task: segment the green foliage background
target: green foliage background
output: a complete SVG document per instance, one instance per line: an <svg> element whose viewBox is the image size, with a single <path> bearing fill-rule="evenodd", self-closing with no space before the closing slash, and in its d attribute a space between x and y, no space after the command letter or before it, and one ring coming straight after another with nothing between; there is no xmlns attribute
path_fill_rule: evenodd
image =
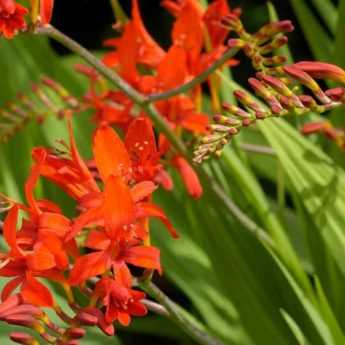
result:
<svg viewBox="0 0 345 345"><path fill-rule="evenodd" d="M185 306L203 322L208 330L230 345L336 345L345 343L345 190L344 154L321 139L301 137L297 128L303 119L275 120L261 122L257 128L245 130L227 150L221 160L208 163L208 170L231 198L273 238L275 251L270 250L232 216L214 197L208 189L200 202L186 198L184 190L177 185L173 193L160 192L157 200L167 212L182 236L178 241L172 241L159 224L153 223L154 243L161 248L165 275L173 287L166 290L184 298ZM15 97L18 91L29 91L30 84L44 74L56 79L74 94L81 94L87 86L84 80L74 74L72 66L79 59L72 56L58 57L46 39L34 37L21 37L11 41L0 40L0 102L4 104ZM290 5L312 53L315 59L334 62L345 67L345 1L341 0L337 6L329 0L289 0ZM41 127L32 121L8 142L0 146L0 190L13 198L23 199L22 187L29 171L31 147L39 145L53 145L55 140L68 137L64 122L49 117ZM135 344L146 340L146 344L193 344L184 334L167 320L157 316L135 321L129 329L119 330L119 338L107 339L92 331L84 344ZM87 158L90 153L90 134L92 130L87 114L75 117L75 130L79 148ZM47 184L41 184L38 193L61 203L68 211L68 203L55 188ZM241 149L241 142L273 147L275 155L249 153ZM231 90L237 86L227 75L223 80L224 99L231 97ZM267 18L276 19L277 15L272 3L259 9ZM328 115L337 123L343 123L344 108ZM6 345L9 327L0 325L0 343ZM142 338L142 334L149 334L151 338ZM311 114L309 118L317 118L317 114Z"/></svg>

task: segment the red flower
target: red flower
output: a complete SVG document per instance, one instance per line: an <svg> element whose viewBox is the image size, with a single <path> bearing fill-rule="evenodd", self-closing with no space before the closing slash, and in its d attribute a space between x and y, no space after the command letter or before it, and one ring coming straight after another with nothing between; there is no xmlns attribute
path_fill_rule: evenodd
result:
<svg viewBox="0 0 345 345"><path fill-rule="evenodd" d="M124 326L128 326L131 321L131 316L145 316L147 313L147 308L140 302L145 297L145 293L131 289L131 285L126 284L126 280L122 279L120 274L115 278L117 279L103 278L97 283L95 290L95 296L102 299L102 301L106 308L105 317L105 322L110 323L117 321Z"/></svg>
<svg viewBox="0 0 345 345"><path fill-rule="evenodd" d="M115 47L116 51L105 56L104 61L109 67L118 67L122 76L127 80L134 83L138 77L137 65L142 64L151 67L156 67L165 54L161 47L154 41L147 31L142 21L137 0L132 0L132 20L126 24L123 34L119 39L114 39L106 41L105 44L108 46Z"/></svg>
<svg viewBox="0 0 345 345"><path fill-rule="evenodd" d="M38 162L43 154L45 157L41 164L39 174L59 185L66 193L78 201L90 193L96 193L100 191L91 173L78 152L72 130L71 124L69 119L68 124L70 136L70 145L67 157L63 157L62 155L57 155L50 150L43 148L35 148L32 153L34 161Z"/></svg>
<svg viewBox="0 0 345 345"><path fill-rule="evenodd" d="M200 198L203 192L203 190L198 177L196 173L186 160L181 156L175 156L172 161L172 163L176 168L181 175L181 176L189 194L190 195L194 198Z"/></svg>
<svg viewBox="0 0 345 345"><path fill-rule="evenodd" d="M24 19L25 15L29 12L26 8L21 5L16 3L12 0L0 0L0 34L4 35L5 38L10 39L20 30L26 29L26 23Z"/></svg>
<svg viewBox="0 0 345 345"><path fill-rule="evenodd" d="M152 124L149 118L144 117L140 117L134 120L133 120L127 131L125 139L125 144L130 156L132 167L132 176L136 182L149 181L153 181L159 183L166 189L171 190L173 183L170 176L168 174L164 169L160 161L161 156L165 153L161 147L158 151Z"/></svg>
<svg viewBox="0 0 345 345"><path fill-rule="evenodd" d="M54 4L54 0L40 0L40 12L41 22L42 24L46 24L50 23L52 16Z"/></svg>

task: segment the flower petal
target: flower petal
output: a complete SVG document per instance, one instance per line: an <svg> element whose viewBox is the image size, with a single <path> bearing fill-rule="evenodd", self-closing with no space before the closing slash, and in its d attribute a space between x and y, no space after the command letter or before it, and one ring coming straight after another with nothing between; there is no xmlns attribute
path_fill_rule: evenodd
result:
<svg viewBox="0 0 345 345"><path fill-rule="evenodd" d="M131 195L130 190L127 186L123 181L121 177L117 176L110 176L106 183L105 187L104 196L104 204L102 208L104 219L107 229L112 232L116 232L119 228L125 225L133 223L135 219L135 207L134 202Z"/></svg>
<svg viewBox="0 0 345 345"><path fill-rule="evenodd" d="M23 282L23 278L24 277L20 276L9 281L3 288L1 294L1 299L2 301L6 301L10 296L15 289Z"/></svg>
<svg viewBox="0 0 345 345"><path fill-rule="evenodd" d="M21 289L21 293L23 297L25 302L30 303L34 305L45 307L53 307L54 301L52 295L46 286L41 283L36 279L33 276L30 272L26 272L26 277Z"/></svg>
<svg viewBox="0 0 345 345"><path fill-rule="evenodd" d="M139 203L135 206L137 206L137 217L139 218L154 217L160 219L165 225L172 236L173 238L177 238L179 237L176 231L165 214L163 210L156 205L149 203Z"/></svg>
<svg viewBox="0 0 345 345"><path fill-rule="evenodd" d="M17 231L16 229L18 217L18 210L19 210L17 205L14 205L9 211L5 219L3 227L3 234L4 238L9 246L11 250L10 255L12 255L16 257L19 257L24 256L23 255L17 243Z"/></svg>
<svg viewBox="0 0 345 345"><path fill-rule="evenodd" d="M40 0L40 15L42 24L48 24L51 20L53 11L54 1L55 0Z"/></svg>
<svg viewBox="0 0 345 345"><path fill-rule="evenodd" d="M202 186L201 185L198 176L194 170L188 162L181 156L175 156L172 161L173 164L177 169L181 176L189 194L190 195L194 198L196 199L200 198L203 192Z"/></svg>
<svg viewBox="0 0 345 345"><path fill-rule="evenodd" d="M127 249L123 254L123 259L128 263L140 267L148 269L157 269L161 274L160 253L158 248L151 246L137 246Z"/></svg>
<svg viewBox="0 0 345 345"><path fill-rule="evenodd" d="M131 194L134 202L137 202L142 200L150 196L157 188L157 187L153 182L149 181L143 181L133 186L131 190Z"/></svg>
<svg viewBox="0 0 345 345"><path fill-rule="evenodd" d="M131 165L128 153L124 145L119 137L116 133L111 127L107 126L102 126L97 129L94 137L93 146L93 151L95 160L98 170L103 182L107 181L107 180L110 175L114 175L125 176L128 172Z"/></svg>
<svg viewBox="0 0 345 345"><path fill-rule="evenodd" d="M88 279L104 273L107 269L110 262L108 253L103 252L97 252L78 257L71 272L70 278L69 279L69 283L74 286L82 283Z"/></svg>

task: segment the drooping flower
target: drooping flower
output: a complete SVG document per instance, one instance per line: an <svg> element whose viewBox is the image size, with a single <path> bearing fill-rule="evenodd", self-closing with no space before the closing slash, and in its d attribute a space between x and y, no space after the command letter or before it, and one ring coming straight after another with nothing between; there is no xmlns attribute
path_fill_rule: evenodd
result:
<svg viewBox="0 0 345 345"><path fill-rule="evenodd" d="M118 274L115 279L103 278L97 283L94 294L99 298L101 298L106 308L105 317L106 322L110 323L117 321L124 326L128 326L131 321L131 316L145 316L148 312L146 306L140 302L145 297L145 293L132 289L130 284L119 274Z"/></svg>

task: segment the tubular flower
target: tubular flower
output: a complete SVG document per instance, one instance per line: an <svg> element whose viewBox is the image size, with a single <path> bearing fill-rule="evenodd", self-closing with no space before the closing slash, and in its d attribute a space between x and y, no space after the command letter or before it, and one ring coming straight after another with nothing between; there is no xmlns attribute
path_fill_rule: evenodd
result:
<svg viewBox="0 0 345 345"><path fill-rule="evenodd" d="M54 4L54 0L40 0L40 11L41 23L43 24L47 24L51 22L53 12Z"/></svg>
<svg viewBox="0 0 345 345"><path fill-rule="evenodd" d="M105 320L108 324L118 320L120 324L127 327L131 321L131 316L145 316L148 312L146 307L140 302L146 295L142 292L131 289L129 284L119 275L116 279L102 278L97 284L95 290L95 296L102 299L103 303L106 307Z"/></svg>
<svg viewBox="0 0 345 345"><path fill-rule="evenodd" d="M26 8L21 5L14 2L14 0L0 0L0 32L5 38L10 39L16 35L18 31L26 29L26 23L24 18L28 11Z"/></svg>

